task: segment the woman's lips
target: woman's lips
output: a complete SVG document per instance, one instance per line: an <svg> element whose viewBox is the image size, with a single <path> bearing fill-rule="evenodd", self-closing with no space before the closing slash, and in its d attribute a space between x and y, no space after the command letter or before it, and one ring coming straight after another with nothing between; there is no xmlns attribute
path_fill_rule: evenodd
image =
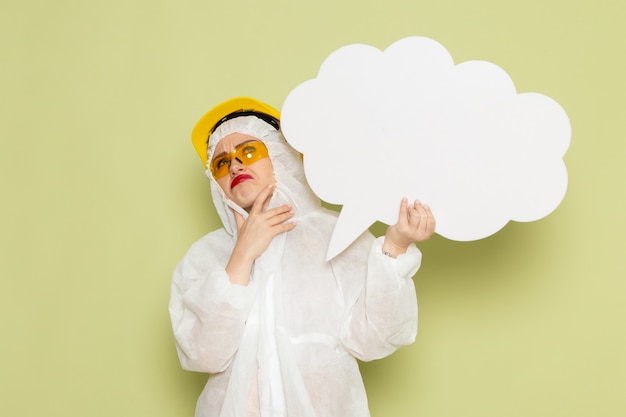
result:
<svg viewBox="0 0 626 417"><path fill-rule="evenodd" d="M243 174L236 176L231 183L230 188L232 189L237 185L242 182L249 179L253 179L254 178L250 175L246 174Z"/></svg>

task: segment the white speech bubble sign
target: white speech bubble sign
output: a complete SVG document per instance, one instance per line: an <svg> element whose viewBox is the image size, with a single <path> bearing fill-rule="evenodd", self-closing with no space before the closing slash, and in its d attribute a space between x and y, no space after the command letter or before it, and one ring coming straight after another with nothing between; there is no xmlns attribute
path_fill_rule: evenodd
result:
<svg viewBox="0 0 626 417"><path fill-rule="evenodd" d="M536 93L517 93L511 78L498 66L490 62L474 60L455 65L451 56L442 45L427 37L408 37L395 42L383 52L372 46L358 44L345 46L332 53L321 65L317 78L304 82L289 93L282 107L281 128L289 143L303 154L306 176L314 192L324 201L343 206L328 249L327 259L331 259L342 251L376 220L393 225L397 220L401 198L417 199L429 205L437 221L436 233L451 240L464 241L478 240L496 233L510 221L530 222L545 217L561 203L567 187L567 172L563 159L570 142L571 129L568 117L560 105L549 97Z"/></svg>

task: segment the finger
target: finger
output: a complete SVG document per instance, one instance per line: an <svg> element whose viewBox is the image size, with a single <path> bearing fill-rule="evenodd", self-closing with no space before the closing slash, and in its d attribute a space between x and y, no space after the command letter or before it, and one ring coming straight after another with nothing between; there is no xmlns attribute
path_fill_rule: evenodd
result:
<svg viewBox="0 0 626 417"><path fill-rule="evenodd" d="M424 218L429 225L433 225L433 227L435 223L435 219L431 209L430 206L426 205L427 204L422 204L423 209L424 213Z"/></svg>
<svg viewBox="0 0 626 417"><path fill-rule="evenodd" d="M409 209L407 203L408 199L404 197L401 201L398 218L398 223L400 223L404 224L408 223L409 213Z"/></svg>
<svg viewBox="0 0 626 417"><path fill-rule="evenodd" d="M425 212L421 204L417 199L409 209L409 224L414 227L418 227L421 223L426 213Z"/></svg>
<svg viewBox="0 0 626 417"><path fill-rule="evenodd" d="M420 215L423 221L424 221L430 216L431 216L430 210L429 210L427 205L423 204L421 204L419 209L420 211Z"/></svg>
<svg viewBox="0 0 626 417"><path fill-rule="evenodd" d="M291 211L287 211L289 212L280 213L270 217L269 221L271 226L277 225L283 223L294 216L294 213Z"/></svg>
<svg viewBox="0 0 626 417"><path fill-rule="evenodd" d="M423 205L423 215L422 220L417 232L419 235L419 240L422 241L430 238L434 232L436 224L435 219L430 209L427 205Z"/></svg>
<svg viewBox="0 0 626 417"><path fill-rule="evenodd" d="M257 196L250 211L250 214L255 213L263 212L272 194L275 186L271 184L260 192Z"/></svg>
<svg viewBox="0 0 626 417"><path fill-rule="evenodd" d="M262 211L265 211L267 208L272 197L273 197L275 189L275 184L271 184L268 188L267 195L264 200L262 206Z"/></svg>
<svg viewBox="0 0 626 417"><path fill-rule="evenodd" d="M296 227L296 223L292 222L288 222L290 223L282 223L275 226L274 227L275 232L276 230L276 235L287 232L291 230Z"/></svg>
<svg viewBox="0 0 626 417"><path fill-rule="evenodd" d="M281 206L270 209L265 212L267 218L271 218L278 215L288 212L292 212L292 206L287 204Z"/></svg>
<svg viewBox="0 0 626 417"><path fill-rule="evenodd" d="M433 234L436 228L436 220L429 207L427 206L428 219L427 224L428 222L428 226L427 229L430 234Z"/></svg>
<svg viewBox="0 0 626 417"><path fill-rule="evenodd" d="M422 203L418 200L415 200L413 204L414 208L420 212L425 211L426 205Z"/></svg>

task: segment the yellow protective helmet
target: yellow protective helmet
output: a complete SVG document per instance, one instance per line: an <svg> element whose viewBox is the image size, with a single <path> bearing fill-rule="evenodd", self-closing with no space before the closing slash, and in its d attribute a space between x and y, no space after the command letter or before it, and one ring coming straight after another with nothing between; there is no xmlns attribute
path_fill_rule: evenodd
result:
<svg viewBox="0 0 626 417"><path fill-rule="evenodd" d="M205 167L208 159L208 139L212 132L222 123L235 117L249 115L254 115L267 122L278 130L280 126L280 112L272 107L255 99L248 97L237 97L221 103L206 113L196 124L192 132L192 143L202 162Z"/></svg>

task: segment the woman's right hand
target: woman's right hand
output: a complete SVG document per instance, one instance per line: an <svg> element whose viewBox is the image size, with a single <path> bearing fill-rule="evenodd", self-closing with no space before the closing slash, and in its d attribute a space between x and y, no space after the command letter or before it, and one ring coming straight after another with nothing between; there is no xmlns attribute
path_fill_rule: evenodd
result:
<svg viewBox="0 0 626 417"><path fill-rule="evenodd" d="M250 210L248 218L244 219L239 213L233 211L237 225L238 234L236 243L226 268L227 273L231 282L240 285L248 285L250 274L254 262L267 248L275 236L293 229L297 223L287 222L294 214L290 205L284 205L267 210L266 209L275 188L274 184L270 185L259 193Z"/></svg>

